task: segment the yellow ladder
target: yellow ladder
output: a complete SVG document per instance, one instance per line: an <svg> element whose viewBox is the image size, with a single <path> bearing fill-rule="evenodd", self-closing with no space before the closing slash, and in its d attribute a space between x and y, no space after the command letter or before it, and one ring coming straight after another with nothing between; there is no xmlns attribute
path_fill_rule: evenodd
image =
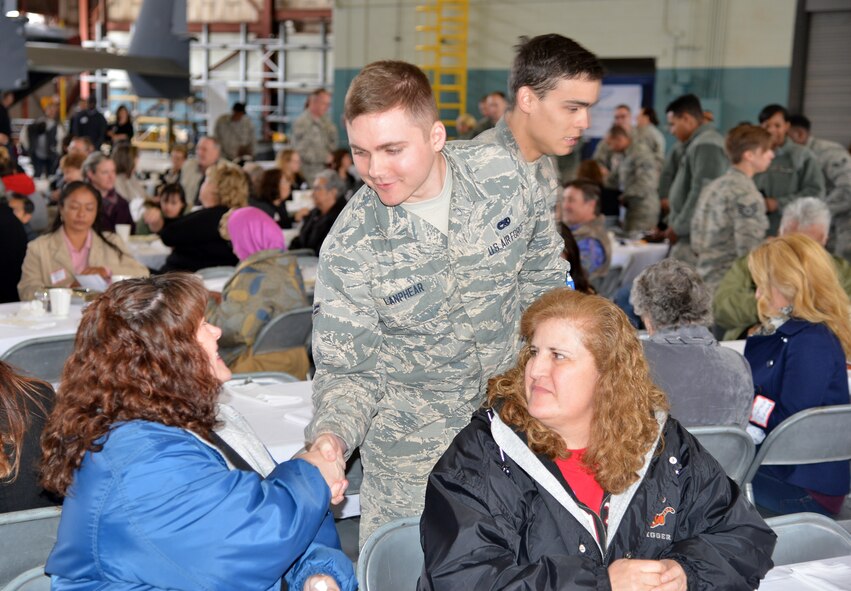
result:
<svg viewBox="0 0 851 591"><path fill-rule="evenodd" d="M416 31L424 35L429 42L416 45L416 50L424 55L420 66L431 82L440 116L452 136L458 116L466 112L467 82L468 67L467 56L469 21L469 0L427 0L426 4L418 5L415 10L426 18L427 24L417 26Z"/></svg>

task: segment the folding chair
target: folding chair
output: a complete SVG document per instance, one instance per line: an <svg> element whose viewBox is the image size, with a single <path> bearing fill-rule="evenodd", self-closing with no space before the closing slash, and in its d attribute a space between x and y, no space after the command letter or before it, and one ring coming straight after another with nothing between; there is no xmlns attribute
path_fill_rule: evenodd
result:
<svg viewBox="0 0 851 591"><path fill-rule="evenodd" d="M754 458L756 450L752 439L747 432L736 426L702 426L688 428L689 432L698 439L700 443L721 465L728 476L741 487L743 479Z"/></svg>
<svg viewBox="0 0 851 591"><path fill-rule="evenodd" d="M283 350L298 346L307 346L311 335L312 327L312 307L308 306L289 311L274 318L262 328L253 345L253 353L257 355L273 351Z"/></svg>
<svg viewBox="0 0 851 591"><path fill-rule="evenodd" d="M754 501L752 482L761 465L795 465L847 460L851 460L851 404L812 408L797 413L785 420L772 430L761 445L744 478L745 490L749 500Z"/></svg>
<svg viewBox="0 0 851 591"><path fill-rule="evenodd" d="M43 574L44 564L55 543L57 530L61 513L61 507L48 507L0 514L0 587L3 591L15 589L49 589L49 579Z"/></svg>
<svg viewBox="0 0 851 591"><path fill-rule="evenodd" d="M419 517L408 517L388 523L380 527L368 538L359 556L357 569L358 579L362 591L374 591L414 589L423 567L424 559L420 542Z"/></svg>
<svg viewBox="0 0 851 591"><path fill-rule="evenodd" d="M50 383L55 384L59 382L65 362L72 353L74 346L75 334L68 334L28 339L15 345L6 351L0 358L7 363L13 366L30 376L42 379Z"/></svg>
<svg viewBox="0 0 851 591"><path fill-rule="evenodd" d="M766 519L766 523L773 529L778 538L772 556L775 566L843 556L851 554L851 534L828 517L815 513L804 512L774 517Z"/></svg>

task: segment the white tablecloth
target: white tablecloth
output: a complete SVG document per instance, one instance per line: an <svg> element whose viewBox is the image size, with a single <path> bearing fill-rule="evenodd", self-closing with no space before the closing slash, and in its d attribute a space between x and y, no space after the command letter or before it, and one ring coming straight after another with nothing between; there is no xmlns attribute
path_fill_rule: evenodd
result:
<svg viewBox="0 0 851 591"><path fill-rule="evenodd" d="M851 556L844 556L835 558L819 560L775 567L769 571L759 587L760 591L848 591L851 587Z"/></svg>
<svg viewBox="0 0 851 591"><path fill-rule="evenodd" d="M167 257L171 254L172 248L165 246L159 238L155 238L151 240L141 237L131 237L127 245L132 256L138 261L150 269L158 270L165 264Z"/></svg>
<svg viewBox="0 0 851 591"><path fill-rule="evenodd" d="M219 400L237 409L245 418L276 461L281 462L290 459L304 447L304 429L313 417L312 395L312 382L277 383L261 380L247 384L237 381L228 382ZM358 495L347 496L345 503L333 508L336 517L343 518L360 514Z"/></svg>
<svg viewBox="0 0 851 591"><path fill-rule="evenodd" d="M641 271L647 267L660 261L666 257L670 246L666 243L648 243L641 241L623 240L613 239L613 245L611 266L621 266L624 270L621 280L621 286L629 285Z"/></svg>
<svg viewBox="0 0 851 591"><path fill-rule="evenodd" d="M61 318L48 314L43 316L21 318L16 316L21 306L20 302L0 304L0 356L16 344L31 338L71 334L75 334L82 314L82 304L72 303L69 316Z"/></svg>

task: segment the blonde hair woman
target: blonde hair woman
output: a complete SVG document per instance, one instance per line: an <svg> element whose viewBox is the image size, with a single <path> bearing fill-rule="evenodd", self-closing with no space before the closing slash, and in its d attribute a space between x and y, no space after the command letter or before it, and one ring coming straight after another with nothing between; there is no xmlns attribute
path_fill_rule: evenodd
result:
<svg viewBox="0 0 851 591"><path fill-rule="evenodd" d="M203 208L178 219L163 228L159 233L164 244L173 248L162 271L182 270L196 271L202 268L216 266L235 266L238 262L228 241L226 232L221 231L225 228L228 211L247 206L249 187L247 176L239 167L227 162L220 162L207 169L205 179L199 191L199 199Z"/></svg>
<svg viewBox="0 0 851 591"><path fill-rule="evenodd" d="M606 298L558 288L547 293L529 307L521 320L521 337L526 341L515 367L490 381L487 404L457 437L429 476L421 532L426 564L419 583L419 591L450 589L631 589L636 580L646 587L677 591L698 588L753 589L771 566L774 535L713 458L668 414L664 393L651 381L640 343L624 313Z"/></svg>
<svg viewBox="0 0 851 591"><path fill-rule="evenodd" d="M307 182L301 172L302 160L297 151L293 149L284 149L279 152L276 157L276 167L280 169L283 175L290 183L293 190L301 190L309 188Z"/></svg>
<svg viewBox="0 0 851 591"><path fill-rule="evenodd" d="M796 413L809 408L850 403L846 359L851 353L851 323L848 297L841 286L829 254L821 245L803 234L792 234L769 239L749 254L748 265L756 286L757 309L763 326L746 342L745 355L752 369L755 394L749 429L757 444L782 421ZM851 484L848 462L829 462L809 465L766 467L760 469L753 483L756 503L775 513L784 514L805 511L833 514L838 513Z"/></svg>

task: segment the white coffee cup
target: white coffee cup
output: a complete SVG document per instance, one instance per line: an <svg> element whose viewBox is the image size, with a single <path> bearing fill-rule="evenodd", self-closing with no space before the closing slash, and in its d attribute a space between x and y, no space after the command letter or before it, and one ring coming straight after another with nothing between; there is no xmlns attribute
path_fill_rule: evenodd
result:
<svg viewBox="0 0 851 591"><path fill-rule="evenodd" d="M123 242L128 243L131 231L131 224L115 224L115 230L116 234L121 238Z"/></svg>
<svg viewBox="0 0 851 591"><path fill-rule="evenodd" d="M48 289L51 307L51 314L60 317L65 317L69 315L72 292L71 288L52 288Z"/></svg>

